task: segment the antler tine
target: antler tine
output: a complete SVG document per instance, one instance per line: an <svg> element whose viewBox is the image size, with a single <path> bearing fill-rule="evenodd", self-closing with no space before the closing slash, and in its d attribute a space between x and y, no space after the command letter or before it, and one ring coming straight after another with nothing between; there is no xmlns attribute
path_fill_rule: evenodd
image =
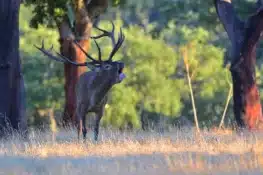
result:
<svg viewBox="0 0 263 175"><path fill-rule="evenodd" d="M44 40L42 40L42 43L41 47L39 47L34 44L34 48L35 47L43 53L43 54L56 61L65 63L66 61L65 60L55 56L51 53L50 53L53 49L53 44L51 47L49 50L49 51L44 48Z"/></svg>
<svg viewBox="0 0 263 175"><path fill-rule="evenodd" d="M74 40L74 44L77 45L80 49L88 58L92 60L92 62L96 64L96 63L99 64L100 64L100 61L98 61L95 59L90 55L80 46L78 42ZM96 42L97 47L99 48L97 44ZM100 49L99 50L100 52Z"/></svg>
<svg viewBox="0 0 263 175"><path fill-rule="evenodd" d="M55 53L64 59L65 61L77 66L88 66L86 65L90 63L86 62L82 63L77 63L72 61L66 57L55 51Z"/></svg>
<svg viewBox="0 0 263 175"><path fill-rule="evenodd" d="M66 63L70 63L76 66L85 66L89 63L86 62L82 63L77 63L72 61L66 57L55 51L55 52L59 57L53 55L51 52L53 49L53 44L49 50L46 50L44 47L44 40L42 40L42 44L41 48L35 45L34 46L43 53L50 58L56 61Z"/></svg>
<svg viewBox="0 0 263 175"><path fill-rule="evenodd" d="M102 57L101 50L96 40L94 38L93 42L94 41L97 47L98 51L98 58L101 63L102 61Z"/></svg>
<svg viewBox="0 0 263 175"><path fill-rule="evenodd" d="M115 27L114 23L111 21L110 21L112 25L112 31L110 32L107 31L98 27L99 26L95 26L95 28L102 32L103 32L103 34L96 36L91 37L91 38L96 39L98 39L104 36L106 36L110 37L110 38L112 42L113 48L110 54L108 61L112 61L112 58L114 55L118 50L122 44L125 38L124 34L123 36L122 28L120 28L120 32L119 37L117 43L116 42L114 37Z"/></svg>
<svg viewBox="0 0 263 175"><path fill-rule="evenodd" d="M115 45L115 37L114 39L115 26L113 22L111 21L110 21L112 25L112 31L110 32L100 28L97 26L95 26L95 28L104 33L100 34L102 35L95 36L91 36L91 38L96 39L98 39L102 37L106 36L110 37L113 45Z"/></svg>
<svg viewBox="0 0 263 175"><path fill-rule="evenodd" d="M114 47L111 53L110 54L109 59L107 60L111 61L116 52L118 51L125 39L125 37L122 31L122 28L120 28L120 32L117 43L116 42L116 46L115 44Z"/></svg>

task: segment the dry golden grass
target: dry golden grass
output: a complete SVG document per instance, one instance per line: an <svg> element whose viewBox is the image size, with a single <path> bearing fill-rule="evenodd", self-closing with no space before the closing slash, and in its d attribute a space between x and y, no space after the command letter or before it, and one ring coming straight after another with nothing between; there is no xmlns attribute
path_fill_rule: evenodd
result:
<svg viewBox="0 0 263 175"><path fill-rule="evenodd" d="M97 144L90 140L85 143L78 143L76 139L76 135L74 131L62 132L59 133L55 142L52 142L52 135L48 133L32 133L30 137L30 142L22 142L15 137L9 140L0 142L0 173L7 174L21 174L22 172L26 174L88 174L121 174L197 174L262 174L263 160L263 135L260 133L240 133L238 134L231 130L219 130L215 129L208 131L202 131L201 136L192 130L175 130L161 134L146 132L122 133L105 130L101 132L100 140ZM92 139L92 131L88 136Z"/></svg>

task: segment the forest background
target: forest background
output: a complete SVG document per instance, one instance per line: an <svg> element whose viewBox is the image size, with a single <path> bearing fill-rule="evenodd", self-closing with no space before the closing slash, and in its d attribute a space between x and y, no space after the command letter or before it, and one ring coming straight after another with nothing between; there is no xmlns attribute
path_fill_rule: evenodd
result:
<svg viewBox="0 0 263 175"><path fill-rule="evenodd" d="M124 1L116 6L111 6L100 16L99 27L110 30L111 26L108 20L113 20L117 28L122 26L126 39L123 46L113 59L125 61L125 72L127 76L124 82L115 86L110 93L110 98L106 108L105 115L102 120L102 125L123 129L127 127L140 128L142 120L151 125L155 125L161 119L165 119L165 123L172 126L176 124L178 119L183 117L192 122L194 121L192 105L188 86L182 49L186 49L188 57L198 119L201 127L207 126L218 125L224 112L227 99L231 86L231 76L227 66L228 61L224 56L225 50L230 44L225 31L216 14L213 1L191 0L176 1L166 0L135 0L131 1ZM32 19L35 14L33 12L34 6L21 5L20 12L20 48L23 73L25 80L27 98L27 113L29 126L40 128L50 126L50 114L54 115L59 126L64 106L64 75L63 64L48 59L33 46L41 44L43 38L47 47L53 44L55 49L59 51L58 33L57 28L52 28L49 23L38 24ZM233 3L239 15L243 18L255 10L254 1L248 0L235 0ZM256 75L262 100L262 79L259 75L263 73L262 62L263 49L257 49L257 60ZM233 115L231 100L227 110L225 122L232 125L235 121ZM103 40L99 42L105 56L111 51L110 41ZM89 53L96 55L96 48L93 43ZM92 30L92 34L96 34L96 30Z"/></svg>

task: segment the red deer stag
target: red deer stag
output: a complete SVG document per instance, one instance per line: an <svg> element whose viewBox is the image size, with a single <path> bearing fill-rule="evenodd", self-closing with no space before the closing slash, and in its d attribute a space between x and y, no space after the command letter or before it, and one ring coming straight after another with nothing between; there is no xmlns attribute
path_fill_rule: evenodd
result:
<svg viewBox="0 0 263 175"><path fill-rule="evenodd" d="M94 27L103 33L98 36L91 37L94 41L97 47L98 51L98 59L95 59L86 52L84 50L76 41L73 41L85 54L91 61L91 62L78 63L74 62L62 55L57 52L54 52L58 55L56 56L51 53L53 46L53 44L49 50L44 49L44 41L42 41L42 48L34 46L51 59L61 62L65 63L69 63L78 66L85 66L90 67L91 71L86 72L81 75L76 85L76 94L77 104L76 113L77 117L78 139L80 139L81 131L83 135L83 139L86 140L86 135L87 131L85 123L86 123L86 114L89 112L95 112L96 116L94 131L94 140L97 141L98 139L99 127L100 121L103 115L106 103L109 90L116 84L120 83L125 78L125 74L123 73L124 63L117 61L112 61L112 59L115 54L121 46L125 38L120 27L120 33L117 42L115 41L114 34L115 26L111 21L112 27L112 31L110 32L97 27ZM106 36L110 38L112 42L113 48L107 60L105 61L102 60L101 50L96 40L96 39Z"/></svg>

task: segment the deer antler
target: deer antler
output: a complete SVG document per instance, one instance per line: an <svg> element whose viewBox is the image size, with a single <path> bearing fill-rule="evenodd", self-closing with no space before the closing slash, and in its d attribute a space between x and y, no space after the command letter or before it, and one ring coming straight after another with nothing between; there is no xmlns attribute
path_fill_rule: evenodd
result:
<svg viewBox="0 0 263 175"><path fill-rule="evenodd" d="M114 23L111 21L112 26L112 30L110 32L100 28L98 26L94 26L94 28L98 29L99 31L104 32L100 35L91 37L94 39L98 39L103 37L106 36L110 38L112 42L113 48L109 56L108 61L112 61L112 58L119 49L124 41L125 39L125 37L123 33L121 28L120 27L120 31L117 43L116 42L114 37L115 27Z"/></svg>
<svg viewBox="0 0 263 175"><path fill-rule="evenodd" d="M94 62L99 63L99 65L102 61L101 56L102 56L100 47L99 46L97 42L95 41L97 40L93 40L95 43L98 50L98 60L95 59L86 52L75 39L74 41L73 41L75 45L77 45L82 52L90 59Z"/></svg>
<svg viewBox="0 0 263 175"><path fill-rule="evenodd" d="M111 32L109 32L100 28L97 27L95 28L99 30L104 33L98 36L92 37L91 37L95 43L98 50L98 60L95 59L84 50L76 40L73 40L73 43L88 57L91 61L92 62L77 63L72 61L68 58L55 51L55 53L58 55L56 56L51 53L51 52L53 49L53 44L49 50L45 49L44 44L44 40L42 40L42 46L40 47L34 45L35 47L47 56L52 59L60 62L74 64L72 65L79 66L86 66L89 64L97 65L101 65L103 61L102 60L101 48L99 46L96 40L102 37L107 36L111 38L113 46L113 48L111 52L107 61L112 61L112 58L121 46L124 41L125 37L122 32L122 30L120 27L120 31L117 43L116 42L114 36L115 27L113 23L114 22L111 22L113 27Z"/></svg>
<svg viewBox="0 0 263 175"><path fill-rule="evenodd" d="M76 66L87 66L89 64L101 64L101 51L96 41L94 40L99 51L99 61L95 60L94 58L84 51L84 50L74 39L74 44L76 44L85 54L88 58L92 60L91 62L77 63L72 61L68 58L55 51L54 52L58 55L56 56L51 53L53 49L53 44L49 50L45 49L44 44L44 40L42 40L42 44L41 47L39 47L35 45L34 46L44 54L50 58L54 60L59 62L68 63L72 64Z"/></svg>
<svg viewBox="0 0 263 175"><path fill-rule="evenodd" d="M42 44L41 47L39 47L34 44L35 47L43 53L52 59L56 61L65 63L66 61L63 59L59 57L54 56L51 52L53 50L53 46L52 44L49 50L46 50L44 47L44 40L42 40Z"/></svg>

